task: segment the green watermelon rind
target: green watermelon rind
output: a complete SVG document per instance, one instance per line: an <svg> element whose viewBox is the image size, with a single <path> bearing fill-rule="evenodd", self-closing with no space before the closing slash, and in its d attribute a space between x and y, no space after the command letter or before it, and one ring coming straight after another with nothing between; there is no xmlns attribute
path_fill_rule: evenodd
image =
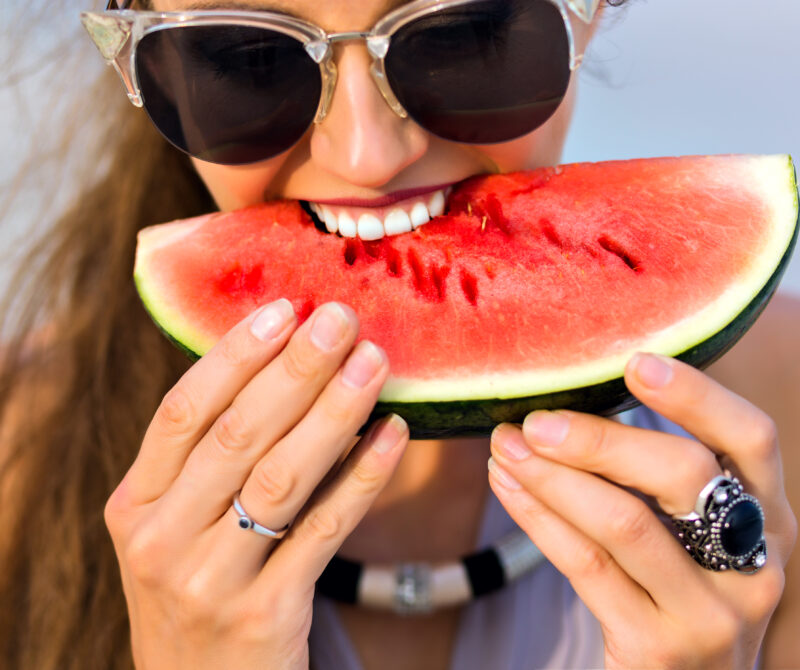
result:
<svg viewBox="0 0 800 670"><path fill-rule="evenodd" d="M460 435L489 436L496 425L503 422L520 423L528 413L537 410L569 409L603 416L611 416L642 404L629 392L621 375L600 383L521 397L447 401L404 402L378 401L366 425L391 413L400 414L408 423L411 437L417 439L432 439ZM681 351L672 353L673 357L700 369L706 368L732 348L754 323L766 307L776 290L792 258L797 242L800 220L796 173L791 158L787 156L793 200L794 224L792 235L774 271L752 300L726 325L713 334Z"/></svg>
<svg viewBox="0 0 800 670"><path fill-rule="evenodd" d="M408 423L413 438L433 438L457 435L488 435L499 422L521 422L526 414L537 409L565 408L608 416L640 404L628 391L621 376L625 361L618 355L617 360L607 361L593 370L594 376L587 375L584 379L593 383L583 385L553 386L541 393L538 388L523 394L505 387L494 397L479 397L441 400L441 389L437 398L415 398L414 383L389 379L368 422L392 412L402 415ZM778 243L783 251L780 262L774 268L766 283L756 285L751 279L748 289L757 292L742 310L738 307L746 296L736 296L734 309L722 319L718 313L712 316L716 331L704 332L695 325L695 344L688 344L685 334L677 350L669 337L659 346L641 348L673 356L701 369L709 365L730 349L755 321L773 294L791 258L798 234L797 216L798 210L796 179L790 156L774 156L769 158L783 163L792 193L792 204L786 202L785 182L779 189L783 195L785 205L793 207L794 226L788 244L777 235ZM157 290L151 290L146 279L147 263L137 261L136 285L145 308L160 331L192 360L197 360L213 343L206 342L178 313L159 299ZM168 243L175 242L175 235L170 232L171 224L165 224L154 229ZM193 228L184 221L177 224L179 235L192 233ZM459 380L461 394L469 381ZM430 384L426 382L417 386L429 390ZM197 221L200 225L207 217L198 217ZM150 246L159 247L157 238ZM446 383L445 395L451 383ZM169 330L162 324L169 324Z"/></svg>

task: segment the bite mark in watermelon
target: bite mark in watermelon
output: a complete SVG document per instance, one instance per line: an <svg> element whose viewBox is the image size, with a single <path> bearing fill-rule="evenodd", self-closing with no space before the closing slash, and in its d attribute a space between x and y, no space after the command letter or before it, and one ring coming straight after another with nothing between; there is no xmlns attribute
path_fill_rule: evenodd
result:
<svg viewBox="0 0 800 670"><path fill-rule="evenodd" d="M662 158L574 165L468 179L453 190L444 214L413 232L370 242L321 233L298 201L275 201L224 214L214 214L144 229L140 234L134 273L145 307L162 330L192 356L202 356L227 330L258 306L283 296L291 300L301 320L326 301L336 300L353 306L361 321L361 335L386 349L392 370L374 414L396 411L407 419L414 437L489 433L499 421L519 421L532 409L565 407L607 415L636 404L621 379L625 364L635 351L655 351L703 367L717 358L743 334L764 307L789 260L797 233L797 190L791 158L782 155Z"/></svg>

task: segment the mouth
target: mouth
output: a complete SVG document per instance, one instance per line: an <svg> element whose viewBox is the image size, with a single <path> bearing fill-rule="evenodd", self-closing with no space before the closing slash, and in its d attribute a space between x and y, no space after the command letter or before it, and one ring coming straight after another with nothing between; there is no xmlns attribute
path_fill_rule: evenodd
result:
<svg viewBox="0 0 800 670"><path fill-rule="evenodd" d="M412 231L427 223L433 218L444 213L446 201L452 189L450 185L431 189L416 189L413 195L407 195L410 191L397 193L370 201L358 200L301 201L303 206L311 216L318 229L346 237L371 241Z"/></svg>

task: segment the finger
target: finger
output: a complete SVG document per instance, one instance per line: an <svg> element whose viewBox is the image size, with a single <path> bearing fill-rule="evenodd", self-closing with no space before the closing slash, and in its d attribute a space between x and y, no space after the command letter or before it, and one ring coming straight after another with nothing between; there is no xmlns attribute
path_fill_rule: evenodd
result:
<svg viewBox="0 0 800 670"><path fill-rule="evenodd" d="M223 412L188 457L184 468L163 498L165 509L175 518L191 517L186 523L208 526L216 522L229 506L233 494L240 489L257 461L304 416L337 370L353 345L358 329L358 321L352 309L335 303L329 303L319 308L309 320L298 329L282 352L250 381L234 399L229 408Z"/></svg>
<svg viewBox="0 0 800 670"><path fill-rule="evenodd" d="M372 343L363 340L354 350L343 367L331 381L302 421L257 463L245 482L240 495L242 506L255 521L271 529L279 529L292 522L339 458L352 444L357 430L367 419L388 374L388 365L385 353ZM221 521L221 544L230 547L232 551L253 556L255 560L262 560L274 541L254 533L241 533L234 522L237 513L231 507Z"/></svg>
<svg viewBox="0 0 800 670"><path fill-rule="evenodd" d="M145 435L140 451L125 478L132 502L142 504L160 497L174 481L185 464L188 455L213 422L251 378L280 352L296 325L294 310L289 300L281 299L255 311L235 326L205 355L190 368L163 399Z"/></svg>
<svg viewBox="0 0 800 670"><path fill-rule="evenodd" d="M523 440L520 444L513 438L505 442L510 457L521 460L530 455L532 449L539 455L579 469L598 474L620 485L634 488L655 498L661 508L670 515L689 513L694 507L698 493L714 477L723 472L714 454L703 445L691 439L623 425L605 418L568 411L537 411L528 415L523 422ZM517 433L509 433L514 438Z"/></svg>
<svg viewBox="0 0 800 670"><path fill-rule="evenodd" d="M518 428L505 424L493 434L492 455L521 485L582 532L606 549L627 574L647 591L661 608L677 614L687 608L702 611L706 596L710 595L710 584L702 578L698 567L645 503L630 493L595 475L566 466L533 454L523 461L510 459L503 445L511 439L524 443L524 438Z"/></svg>
<svg viewBox="0 0 800 670"><path fill-rule="evenodd" d="M636 354L626 366L625 380L630 390L646 405L684 428L720 456L724 456L723 465L733 465L736 473L742 480L747 491L760 499L767 515L784 514L784 510L774 508L775 501L782 500L783 478L775 425L765 413L692 367L674 359L652 354Z"/></svg>
<svg viewBox="0 0 800 670"><path fill-rule="evenodd" d="M631 620L639 622L647 629L654 629L652 623L656 610L647 592L627 575L607 550L549 508L530 492L525 489L492 457L489 461L489 482L493 491L513 519L527 534L558 571L565 575L583 602L603 626L618 630L629 629Z"/></svg>
<svg viewBox="0 0 800 670"><path fill-rule="evenodd" d="M390 478L408 442L408 426L398 415L390 415L364 437L352 451L331 483L316 495L295 522L287 536L278 544L258 579L256 590L265 593L273 589L275 584L289 584L312 587L343 542L362 519Z"/></svg>

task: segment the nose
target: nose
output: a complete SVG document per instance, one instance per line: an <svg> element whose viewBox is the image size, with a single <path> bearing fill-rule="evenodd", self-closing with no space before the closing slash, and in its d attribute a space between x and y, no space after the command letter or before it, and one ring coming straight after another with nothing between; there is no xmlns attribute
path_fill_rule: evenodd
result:
<svg viewBox="0 0 800 670"><path fill-rule="evenodd" d="M369 71L371 59L363 43L337 44L337 60L338 78L327 115L313 130L310 141L311 158L325 170L355 185L366 187L377 187L387 184L404 169L423 156L429 146L429 134L410 119L403 119L394 112L384 100Z"/></svg>

